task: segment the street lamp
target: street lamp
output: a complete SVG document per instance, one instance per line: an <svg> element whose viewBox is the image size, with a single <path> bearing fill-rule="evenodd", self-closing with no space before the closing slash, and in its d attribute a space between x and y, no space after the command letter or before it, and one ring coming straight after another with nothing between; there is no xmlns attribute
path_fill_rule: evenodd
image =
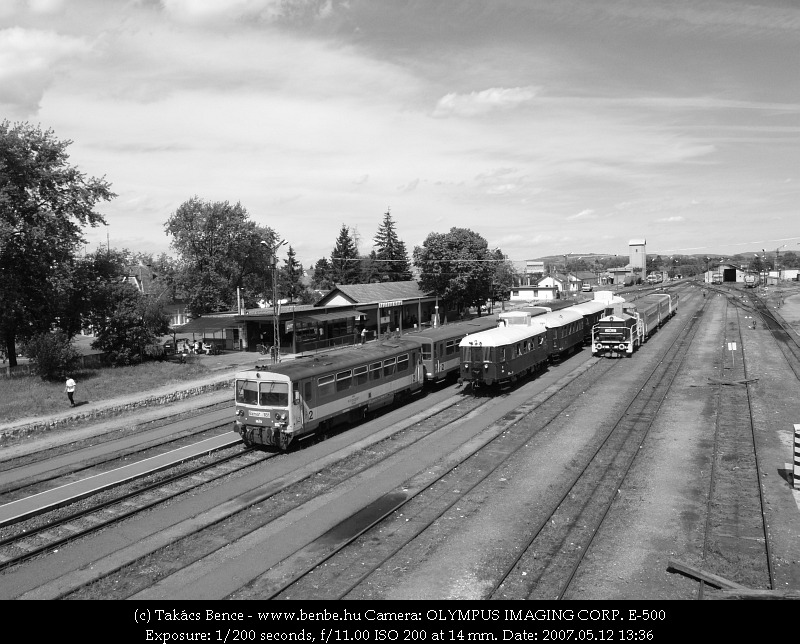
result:
<svg viewBox="0 0 800 644"><path fill-rule="evenodd" d="M271 270L272 286L273 293L272 297L273 305L273 345L272 358L275 363L279 362L280 356L279 311L277 281L276 277L277 265L277 252L279 248L288 242L282 240L274 246L270 246L266 241L262 240L261 244L269 249L270 254L268 258L269 265Z"/></svg>

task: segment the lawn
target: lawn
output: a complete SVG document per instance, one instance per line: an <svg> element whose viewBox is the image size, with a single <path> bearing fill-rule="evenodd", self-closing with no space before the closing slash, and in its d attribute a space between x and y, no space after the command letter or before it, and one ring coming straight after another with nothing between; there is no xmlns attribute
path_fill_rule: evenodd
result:
<svg viewBox="0 0 800 644"><path fill-rule="evenodd" d="M77 384L74 398L77 403L88 401L96 402L160 387L169 384L199 379L209 374L209 369L198 362L184 364L165 362L148 362L138 366L82 370L72 374ZM0 423L12 422L17 419L45 415L66 410L70 407L63 381L52 382L43 380L36 375L16 378L0 378Z"/></svg>

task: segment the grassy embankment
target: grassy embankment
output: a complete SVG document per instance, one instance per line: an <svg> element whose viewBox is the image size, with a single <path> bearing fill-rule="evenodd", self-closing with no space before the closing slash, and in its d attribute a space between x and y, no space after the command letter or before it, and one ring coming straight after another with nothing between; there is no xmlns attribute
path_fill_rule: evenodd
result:
<svg viewBox="0 0 800 644"><path fill-rule="evenodd" d="M73 376L77 384L74 400L79 405L88 401L96 402L154 389L171 384L199 379L208 374L210 370L199 362L180 364L173 362L152 362L137 366L76 371ZM0 377L0 424L23 418L35 417L68 410L70 406L63 381L52 382L43 380L37 376L12 378Z"/></svg>

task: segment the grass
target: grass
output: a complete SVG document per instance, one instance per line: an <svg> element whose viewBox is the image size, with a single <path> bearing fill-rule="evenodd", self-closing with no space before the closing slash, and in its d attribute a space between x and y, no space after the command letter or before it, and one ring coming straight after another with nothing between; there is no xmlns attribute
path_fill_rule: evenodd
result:
<svg viewBox="0 0 800 644"><path fill-rule="evenodd" d="M136 366L76 371L72 376L78 383L74 397L76 403L101 401L157 388L166 385L203 378L210 370L199 362L183 364L167 361L146 363ZM70 407L63 381L52 382L43 380L37 376L8 378L0 377L0 424L23 418L41 416L66 410Z"/></svg>

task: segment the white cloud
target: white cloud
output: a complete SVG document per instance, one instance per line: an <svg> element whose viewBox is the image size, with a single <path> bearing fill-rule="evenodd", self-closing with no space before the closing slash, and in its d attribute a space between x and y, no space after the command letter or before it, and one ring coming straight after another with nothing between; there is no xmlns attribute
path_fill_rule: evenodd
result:
<svg viewBox="0 0 800 644"><path fill-rule="evenodd" d="M14 113L26 114L36 110L45 91L61 68L70 61L85 55L91 50L90 44L84 39L62 35L49 31L34 30L15 27L0 30L0 106Z"/></svg>
<svg viewBox="0 0 800 644"><path fill-rule="evenodd" d="M472 92L468 94L461 94L449 93L440 99L434 109L433 117L461 116L466 117L477 116L501 109L512 109L533 100L537 93L537 88L529 87L501 88L492 88L478 92Z"/></svg>

